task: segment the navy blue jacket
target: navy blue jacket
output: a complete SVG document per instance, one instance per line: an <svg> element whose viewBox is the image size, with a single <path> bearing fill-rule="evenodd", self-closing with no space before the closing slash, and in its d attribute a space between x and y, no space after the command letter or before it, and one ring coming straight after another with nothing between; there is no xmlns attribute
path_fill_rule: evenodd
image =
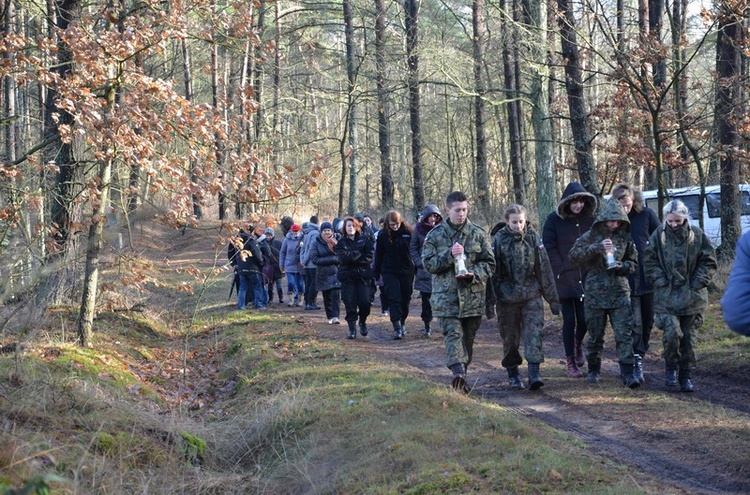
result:
<svg viewBox="0 0 750 495"><path fill-rule="evenodd" d="M731 330L750 337L750 231L741 237L737 245L734 262L723 298L721 302L724 319Z"/></svg>
<svg viewBox="0 0 750 495"><path fill-rule="evenodd" d="M641 192L636 190L632 208L628 215L630 222L630 233L638 253L638 270L628 277L631 292L631 296L640 296L653 290L651 282L645 275L645 267L643 257L644 252L650 243L649 238L653 232L657 229L660 224L659 220L655 212L651 209L645 206Z"/></svg>

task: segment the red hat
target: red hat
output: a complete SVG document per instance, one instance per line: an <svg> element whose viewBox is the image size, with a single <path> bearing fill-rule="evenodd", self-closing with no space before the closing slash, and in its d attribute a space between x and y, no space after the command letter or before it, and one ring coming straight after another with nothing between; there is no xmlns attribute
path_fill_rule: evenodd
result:
<svg viewBox="0 0 750 495"><path fill-rule="evenodd" d="M294 232L299 232L301 229L300 225L296 224L293 224L291 228L291 231Z"/></svg>

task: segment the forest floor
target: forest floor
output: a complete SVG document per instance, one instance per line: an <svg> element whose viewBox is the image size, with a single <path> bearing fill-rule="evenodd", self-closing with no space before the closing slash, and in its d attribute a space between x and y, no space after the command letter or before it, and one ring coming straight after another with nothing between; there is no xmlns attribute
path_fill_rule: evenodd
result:
<svg viewBox="0 0 750 495"><path fill-rule="evenodd" d="M548 314L545 329L545 361L540 370L545 384L539 391L509 389L506 372L501 366L502 348L496 321L484 319L476 340L473 360L467 377L471 390L469 398L492 403L565 434L596 456L630 468L635 492L644 474L664 484L661 493L717 494L750 493L750 364L749 343L725 330L717 300L715 295L699 340L698 366L693 375L696 392L688 394L665 387L659 330L653 332L650 352L644 359L646 385L633 391L621 385L611 329L607 329L601 383L593 384L567 377L561 335L561 319ZM323 311L310 311L273 302L265 312L288 316L319 340L337 341L353 351L360 351L417 377L448 388L450 373L445 364L445 349L435 321L432 337L424 337L419 317L420 301L415 297L412 301L405 340L393 340L389 318L382 316L377 297L368 322L370 336L348 341L346 325L328 325ZM225 264L225 249L215 244L215 232L190 231L159 237L148 231L138 234L139 255L157 264L188 271L189 265L204 270ZM155 303L174 314L190 314L192 310L217 314L231 311L234 304L228 300L230 272L222 272L213 278L197 303L196 296L153 294L149 306ZM234 383L216 373L216 354L199 357L212 348L208 343L195 355L193 376L219 391L213 398L201 398L191 410L214 417L231 395ZM187 403L190 389L206 388L206 384L186 384L184 375L181 380L166 380L158 395ZM182 364L181 339L175 338L175 349L157 350L161 369L174 369L177 375ZM142 369L144 377L154 370ZM171 322L179 326L190 322ZM181 389L169 390L177 383Z"/></svg>
<svg viewBox="0 0 750 495"><path fill-rule="evenodd" d="M716 494L723 493L750 493L750 382L747 366L736 367L731 355L704 362L700 356L693 378L696 392L685 394L664 385L664 363L660 357L661 333L654 328L650 352L644 359L645 386L635 390L622 387L611 328L607 330L601 384L588 384L584 378L567 378L561 335L561 319L547 314L544 345L546 360L541 369L545 385L538 391L509 389L506 371L501 367L502 347L496 320L484 319L476 340L473 360L467 378L472 389L470 396L480 400L489 401L568 434L598 455L660 479L671 492ZM376 356L380 361L389 362L419 377L447 386L451 375L445 364L445 351L441 335L435 329L431 338L423 337L419 297L413 298L406 326L408 333L404 340L393 340L391 325L387 317L382 317L377 296L369 321L370 335L365 338L360 336L347 344ZM306 311L298 307L291 308L276 301L269 306L269 311L295 314L297 321L315 331L319 338L341 340L347 335L346 325L328 325L323 311ZM718 304L714 301L705 325L723 325ZM192 258L210 259L209 252ZM322 306L322 296L318 295L318 304Z"/></svg>

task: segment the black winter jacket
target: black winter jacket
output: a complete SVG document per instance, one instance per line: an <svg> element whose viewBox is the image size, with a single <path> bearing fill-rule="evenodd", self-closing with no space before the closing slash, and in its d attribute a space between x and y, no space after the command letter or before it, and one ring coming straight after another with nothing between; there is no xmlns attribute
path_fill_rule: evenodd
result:
<svg viewBox="0 0 750 495"><path fill-rule="evenodd" d="M374 271L375 278L379 278L384 273L399 275L414 275L415 268L411 255L410 247L411 241L411 234L407 228L402 224L397 231L387 230L380 232L376 241Z"/></svg>
<svg viewBox="0 0 750 495"><path fill-rule="evenodd" d="M596 197L585 190L580 184L573 182L567 186L555 211L549 214L543 227L542 240L550 261L560 299L580 298L584 293L584 283L587 269L571 264L568 255L576 240L591 228L594 221L597 204ZM584 200L584 209L577 215L573 215L570 209L570 205L576 198Z"/></svg>
<svg viewBox="0 0 750 495"><path fill-rule="evenodd" d="M317 290L324 291L340 288L341 284L338 278L338 271L339 259L336 253L331 251L322 236L316 236L313 240L308 252L310 261L317 267L315 281Z"/></svg>
<svg viewBox="0 0 750 495"><path fill-rule="evenodd" d="M339 281L343 284L354 283L361 281L368 283L373 277L371 266L374 255L374 248L372 240L367 236L360 233L356 233L353 239L343 235L336 246L336 254L338 255L340 263L338 273Z"/></svg>

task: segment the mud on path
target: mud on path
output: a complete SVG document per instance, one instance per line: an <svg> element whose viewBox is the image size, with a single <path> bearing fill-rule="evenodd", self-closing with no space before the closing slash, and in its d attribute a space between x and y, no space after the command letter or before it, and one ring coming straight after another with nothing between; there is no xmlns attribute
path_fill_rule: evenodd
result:
<svg viewBox="0 0 750 495"><path fill-rule="evenodd" d="M644 361L646 386L633 391L622 386L613 350L614 344L610 329L605 339L606 354L602 366L601 384L589 384L584 379L567 378L559 320L549 320L545 328L545 362L542 366L542 376L546 385L536 392L511 390L507 383L507 374L500 364L502 348L496 321L485 319L475 341L474 358L466 379L472 387L471 397L492 402L570 435L598 454L615 462L625 464L663 482L664 493L719 494L750 493L750 443L747 431L750 427L750 384L744 376L740 383L699 370L694 373L695 393L685 394L666 388L663 383L663 363L655 354ZM445 365L445 352L441 336L435 331L430 339L422 336L419 308L414 300L407 326L408 334L404 340L393 340L390 322L380 315L380 308L375 305L369 321L370 335L364 339L360 336L347 344L367 351L385 361L394 361L436 383L447 386L451 376ZM304 320L317 330L321 338L344 339L347 334L346 325L333 326L326 323L323 311L302 311ZM699 411L695 416L683 414L685 409ZM301 308L284 308L297 313ZM638 477L634 471L634 485ZM526 377L524 364L522 375Z"/></svg>

